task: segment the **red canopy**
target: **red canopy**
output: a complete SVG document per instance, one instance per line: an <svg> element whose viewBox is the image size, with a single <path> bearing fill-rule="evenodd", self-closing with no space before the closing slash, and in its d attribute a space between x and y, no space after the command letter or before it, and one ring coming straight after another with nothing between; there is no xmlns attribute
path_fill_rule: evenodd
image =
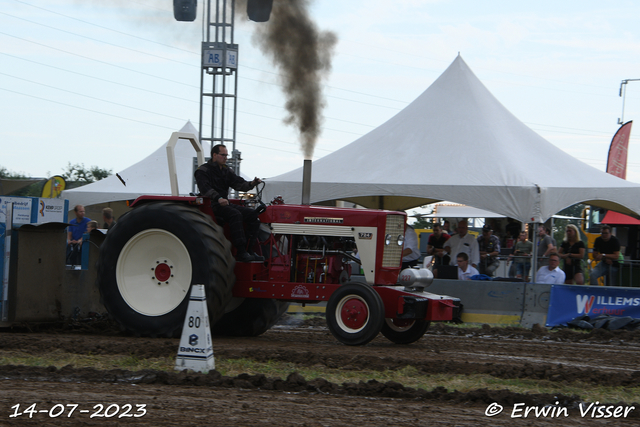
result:
<svg viewBox="0 0 640 427"><path fill-rule="evenodd" d="M612 211L608 211L605 216L601 222L602 224L615 225L640 225L640 220L634 218L621 213L616 212Z"/></svg>

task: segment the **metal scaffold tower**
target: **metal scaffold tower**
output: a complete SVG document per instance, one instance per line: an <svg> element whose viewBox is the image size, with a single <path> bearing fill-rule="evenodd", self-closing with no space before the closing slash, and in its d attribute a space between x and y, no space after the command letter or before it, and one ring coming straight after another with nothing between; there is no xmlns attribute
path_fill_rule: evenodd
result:
<svg viewBox="0 0 640 427"><path fill-rule="evenodd" d="M238 45L234 43L235 0L208 0L204 21L201 64L201 85L199 131L200 141L210 141L212 146L218 144L224 144L231 147L231 158L226 162L236 174L240 173L241 154L236 148L236 130L238 71ZM203 129L203 123L210 118L210 129Z"/></svg>

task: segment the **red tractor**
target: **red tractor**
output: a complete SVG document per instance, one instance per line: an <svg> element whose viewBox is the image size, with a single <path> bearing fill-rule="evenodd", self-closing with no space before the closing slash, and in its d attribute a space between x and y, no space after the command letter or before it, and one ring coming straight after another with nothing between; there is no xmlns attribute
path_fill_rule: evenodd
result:
<svg viewBox="0 0 640 427"><path fill-rule="evenodd" d="M212 333L239 336L256 336L268 330L287 309L290 302L309 304L326 303L326 319L329 330L340 342L350 345L364 345L381 333L395 343L408 344L422 338L431 321L452 321L457 299L424 292L434 277L426 268L401 270L401 255L403 247L406 215L400 212L285 204L278 197L267 206L258 199L250 200L261 211L262 233L253 250L265 256L265 262L236 263L223 227L216 223L208 199L196 196L179 197L172 181L173 196L141 196L109 232L101 247L98 265L98 283L103 303L113 318L124 328L138 335L173 336L181 331L192 284L205 284ZM355 262L361 266L365 279L355 282L351 269ZM195 137L175 133L170 142L182 138L190 139L197 151L199 146ZM176 171L169 152L170 171ZM198 164L203 163L200 147ZM359 258L352 255L356 247ZM236 199L233 203L248 203Z"/></svg>

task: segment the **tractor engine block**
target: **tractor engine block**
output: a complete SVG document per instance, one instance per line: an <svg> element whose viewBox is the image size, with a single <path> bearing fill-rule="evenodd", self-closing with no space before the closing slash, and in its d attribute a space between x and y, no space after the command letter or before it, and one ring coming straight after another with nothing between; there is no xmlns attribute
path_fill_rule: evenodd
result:
<svg viewBox="0 0 640 427"><path fill-rule="evenodd" d="M351 274L350 256L348 252L352 251L355 246L355 240L348 238L324 236L297 236L294 252L293 267L293 281L303 283L343 284L347 282Z"/></svg>

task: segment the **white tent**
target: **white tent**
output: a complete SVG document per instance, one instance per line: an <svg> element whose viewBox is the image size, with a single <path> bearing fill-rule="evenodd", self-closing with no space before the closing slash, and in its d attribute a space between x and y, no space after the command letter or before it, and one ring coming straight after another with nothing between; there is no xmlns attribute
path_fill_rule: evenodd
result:
<svg viewBox="0 0 640 427"><path fill-rule="evenodd" d="M583 202L636 216L640 213L640 185L623 180L584 164L542 138L512 115L485 87L459 55L442 75L412 103L388 121L347 146L314 162L312 168L311 203L343 199L370 208L405 209L445 200L491 211L525 222L543 222L557 212L576 203ZM288 204L301 201L302 183L302 168L266 180L265 195L267 199L280 194Z"/></svg>
<svg viewBox="0 0 640 427"><path fill-rule="evenodd" d="M171 195L166 147L169 140L143 160L123 170L118 172L124 183L114 174L102 180L80 187L63 191L62 198L68 199L70 207L80 204L87 206L110 202L134 199L142 195ZM193 186L194 160L196 153L191 144L185 140L180 140L175 148L176 166L180 195L187 195L194 190ZM198 130L188 121L179 132L192 133L198 136ZM208 142L203 142L203 151L207 157L210 150Z"/></svg>

